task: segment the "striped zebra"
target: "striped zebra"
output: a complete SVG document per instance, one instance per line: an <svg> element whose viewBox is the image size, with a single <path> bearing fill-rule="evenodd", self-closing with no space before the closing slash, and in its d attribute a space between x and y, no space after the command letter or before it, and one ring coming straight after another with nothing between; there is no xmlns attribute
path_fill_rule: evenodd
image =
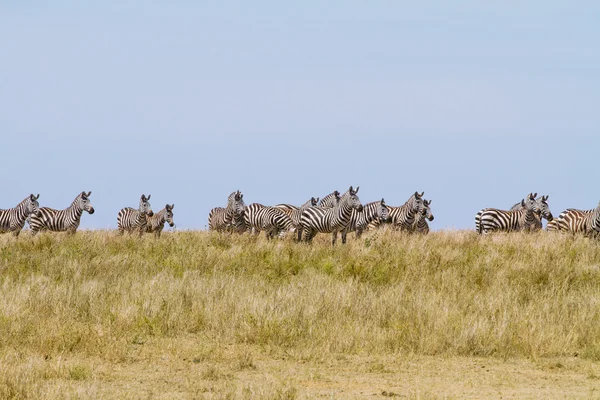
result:
<svg viewBox="0 0 600 400"><path fill-rule="evenodd" d="M18 237L26 222L30 217L32 215L40 216L38 198L39 200L39 194L36 196L31 194L22 201L15 207L10 209L0 210L0 233L12 232L15 237Z"/></svg>
<svg viewBox="0 0 600 400"><path fill-rule="evenodd" d="M244 220L245 226L248 231L254 231L254 233L258 235L262 231L266 231L267 237L269 239L282 234L287 231L292 232L295 230L291 219L284 211L277 207L265 206L256 202L246 207L244 215Z"/></svg>
<svg viewBox="0 0 600 400"><path fill-rule="evenodd" d="M164 228L165 223L168 223L171 228L175 226L173 219L173 212L174 204L170 205L166 204L164 208L152 216L147 216L146 233L154 233L156 238L160 238L161 233Z"/></svg>
<svg viewBox="0 0 600 400"><path fill-rule="evenodd" d="M538 213L536 205L535 195L530 193L527 198L521 201L522 209L509 211L490 208L481 210L479 214L479 224L476 232L485 234L496 231L530 231L535 229L536 223L536 218L535 214Z"/></svg>
<svg viewBox="0 0 600 400"><path fill-rule="evenodd" d="M427 221L433 221L434 217L432 213L430 208L431 200L427 200L423 199L424 212L417 214L414 224L413 232L423 234L428 234L430 230L429 226Z"/></svg>
<svg viewBox="0 0 600 400"><path fill-rule="evenodd" d="M147 217L150 217L154 215L149 202L151 195L146 196L141 194L138 210L131 207L126 207L120 210L117 217L118 232L122 235L125 231L132 233L138 231L140 238L146 230L147 222Z"/></svg>
<svg viewBox="0 0 600 400"><path fill-rule="evenodd" d="M211 209L208 220L209 230L215 230L220 232L237 230L241 220L241 224L243 224L243 216L245 209L245 204L243 200L243 195L239 190L231 193L228 197L227 208L218 207Z"/></svg>
<svg viewBox="0 0 600 400"><path fill-rule="evenodd" d="M401 206L397 207L388 206L389 212L389 216L388 220L392 226L393 229L411 231L415 228L414 224L418 214L424 212L423 198L424 192L420 193L416 192ZM381 225L382 221L374 220L368 225L368 229L372 230L377 228Z"/></svg>
<svg viewBox="0 0 600 400"><path fill-rule="evenodd" d="M311 197L311 199L306 202L297 209L293 211L290 217L294 228L296 228L297 240L301 242L302 236L301 217L303 212L309 207L313 207L317 205L319 201L318 196L317 198Z"/></svg>
<svg viewBox="0 0 600 400"><path fill-rule="evenodd" d="M30 217L30 223L33 236L42 230L57 231L65 231L71 234L75 233L79 226L83 211L93 214L95 211L89 199L91 191L87 193L84 191L79 194L76 197L68 208L62 210L58 210L46 207L39 208L40 213L38 215L32 214Z"/></svg>
<svg viewBox="0 0 600 400"><path fill-rule="evenodd" d="M382 197L381 201L378 201L365 204L362 211L353 210L348 224L342 232L342 243L346 243L347 232L356 232L355 237L357 240L372 221L384 222L389 219L389 208L385 205L385 201Z"/></svg>
<svg viewBox="0 0 600 400"><path fill-rule="evenodd" d="M598 237L600 234L600 202L595 209L588 210L568 209L564 211L555 219L551 222L548 223L547 230L550 231L557 231L568 232L574 234L580 233L586 236L593 237Z"/></svg>
<svg viewBox="0 0 600 400"><path fill-rule="evenodd" d="M348 224L352 214L352 210L362 211L363 207L357 195L359 187L354 190L352 185L347 192L341 196L339 201L333 208L313 207L308 207L301 215L302 234L306 242L310 242L317 233L332 233L332 245L335 245L337 238L337 233L344 230Z"/></svg>
<svg viewBox="0 0 600 400"><path fill-rule="evenodd" d="M325 208L329 207L333 207L339 202L340 198L340 193L336 190L331 193L327 195L320 200L317 205L320 207L324 207Z"/></svg>
<svg viewBox="0 0 600 400"><path fill-rule="evenodd" d="M529 230L538 231L543 228L542 219L546 219L549 223L553 221L553 216L549 208L547 201L549 197L548 195L536 198L536 202L535 209L536 213L534 214L535 218L535 222ZM514 205L510 210L511 211L523 209L522 203L520 202ZM537 197L537 192L532 196Z"/></svg>

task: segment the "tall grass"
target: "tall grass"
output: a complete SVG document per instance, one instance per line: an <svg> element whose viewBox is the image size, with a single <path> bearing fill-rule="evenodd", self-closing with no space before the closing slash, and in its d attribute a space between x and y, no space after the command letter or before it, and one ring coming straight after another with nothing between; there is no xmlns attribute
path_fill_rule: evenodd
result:
<svg viewBox="0 0 600 400"><path fill-rule="evenodd" d="M34 238L24 235L17 240L7 235L0 237L0 360L6 361L9 355L53 357L69 354L117 362L125 361L131 345L141 345L154 338L186 338L198 336L220 343L245 343L288 351L307 359L317 359L325 354L401 354L485 356L504 358L531 358L574 355L600 361L600 245L594 240L545 233L478 236L471 232L436 232L424 237L381 231L332 249L327 236L317 237L313 245L207 232L166 233L159 241L151 237L121 237L112 231L80 232L72 236L44 234ZM72 368L61 373L77 380L90 372L86 368Z"/></svg>

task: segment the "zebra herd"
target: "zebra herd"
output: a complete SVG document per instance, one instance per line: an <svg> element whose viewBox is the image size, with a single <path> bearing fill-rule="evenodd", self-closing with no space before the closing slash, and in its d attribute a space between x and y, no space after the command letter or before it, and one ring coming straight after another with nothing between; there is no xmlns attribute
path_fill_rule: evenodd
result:
<svg viewBox="0 0 600 400"><path fill-rule="evenodd" d="M355 190L352 186L342 195L337 190L320 199L312 196L304 205L278 204L270 207L255 202L246 207L242 194L239 190L229 194L226 207L216 207L210 211L208 221L209 230L224 232L241 233L247 232L257 234L264 230L269 239L291 233L299 241L311 242L317 233L332 233L332 245L336 244L338 232L342 237L342 243L346 243L348 232L355 232L355 237L359 238L364 231L376 229L383 224L388 224L394 229L425 234L429 232L429 226L427 222L435 219L430 208L431 201L423 198L424 193L415 192L401 207L388 206L383 199L363 205L358 196L359 186Z"/></svg>
<svg viewBox="0 0 600 400"><path fill-rule="evenodd" d="M31 194L13 208L0 211L0 233L12 232L17 237L28 220L33 236L42 231L66 232L72 235L77 231L84 211L90 214L95 212L90 200L91 191L87 193L83 191L77 195L69 207L62 210L58 210L47 207L39 207L38 196ZM151 196L142 194L138 210L128 207L121 209L117 217L118 230L120 234L127 232L138 232L140 236L144 233L153 233L159 238L166 222L173 228L173 205L166 204L165 208L153 214L149 200Z"/></svg>
<svg viewBox="0 0 600 400"><path fill-rule="evenodd" d="M549 195L537 197L537 193L531 193L507 211L491 208L487 208L478 212L475 218L477 233L485 234L497 231L524 231L529 232L542 230L542 218L548 221L546 230L564 232L575 234L581 234L591 237L598 237L600 233L600 202L595 209L588 210L568 209L564 211L554 220L547 202Z"/></svg>
<svg viewBox="0 0 600 400"><path fill-rule="evenodd" d="M257 234L264 230L269 239L291 233L299 241L311 242L317 233L331 233L334 246L339 232L345 244L348 232L355 232L355 237L360 238L363 232L376 229L384 224L397 230L426 234L430 231L428 222L434 219L430 206L431 202L423 197L424 193L414 192L404 204L398 207L387 205L383 199L363 205L358 197L359 187L350 187L343 195L336 190L321 199L312 197L302 205L278 204L270 207L255 202L246 207L240 190L229 194L226 207L214 207L209 214L209 230L238 233L253 232ZM550 211L547 195L538 197L536 193L531 193L508 210L485 208L478 212L475 218L476 232L480 234L502 231L506 232L517 231L533 232L543 229L542 220L547 219L547 231L559 231L596 237L600 236L600 202L594 210L566 209L555 219ZM62 210L39 206L39 195L31 194L13 208L0 211L0 233L11 232L17 237L28 221L33 235L41 231L65 231L73 235L77 230L84 211L93 215L94 210L89 198L92 193L83 191L77 195L69 207ZM154 213L149 202L151 196L142 194L138 208L126 207L120 210L117 216L118 231L121 235L126 232L137 233L140 237L145 233L153 233L158 239L166 223L174 228L173 213L174 204L167 204L161 211Z"/></svg>

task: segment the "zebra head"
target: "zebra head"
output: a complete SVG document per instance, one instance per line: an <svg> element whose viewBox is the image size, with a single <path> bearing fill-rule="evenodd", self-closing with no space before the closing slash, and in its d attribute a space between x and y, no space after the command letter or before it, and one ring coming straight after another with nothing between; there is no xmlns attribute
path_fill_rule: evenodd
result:
<svg viewBox="0 0 600 400"><path fill-rule="evenodd" d="M166 203L165 210L165 220L169 225L170 227L174 227L175 225L174 221L173 220L173 213L172 211L174 207L174 204L171 205L167 204Z"/></svg>
<svg viewBox="0 0 600 400"><path fill-rule="evenodd" d="M536 207L537 211L541 216L541 217L546 219L547 221L551 221L553 220L553 216L550 210L548 205L547 200L549 196L547 194L546 196L542 196L536 200Z"/></svg>
<svg viewBox="0 0 600 400"><path fill-rule="evenodd" d="M535 197L537 196L537 193L533 194L534 193L530 193L526 198L527 199L522 199L521 204L522 209L524 209L528 211L532 211L538 213L539 213L538 209L537 209Z"/></svg>
<svg viewBox="0 0 600 400"><path fill-rule="evenodd" d="M363 207L357 195L359 188L358 186L355 191L351 185L349 190L343 195L338 199L338 206L344 204L348 204L352 208L360 212L363 211Z"/></svg>
<svg viewBox="0 0 600 400"><path fill-rule="evenodd" d="M413 212L418 213L422 213L420 214L425 215L426 211L424 204L423 199L424 192L420 193L420 194L416 191L413 195L409 200L410 204L410 208Z"/></svg>
<svg viewBox="0 0 600 400"><path fill-rule="evenodd" d="M84 190L80 195L79 201L79 205L80 209L81 209L89 213L89 214L93 214L95 211L89 199L89 195L90 196L92 192L91 191L87 193Z"/></svg>
<svg viewBox="0 0 600 400"><path fill-rule="evenodd" d="M377 207L377 214L379 218L380 221L387 221L390 217L389 213L389 209L385 204L385 202L383 198L382 198L378 206Z"/></svg>
<svg viewBox="0 0 600 400"><path fill-rule="evenodd" d="M151 195L148 195L147 197L143 194L142 193L140 200L139 207L138 211L142 214L146 214L148 216L152 217L154 214L151 208L151 206L149 202Z"/></svg>
<svg viewBox="0 0 600 400"><path fill-rule="evenodd" d="M41 212L39 209L39 205L38 200L40 195L39 194L36 196L32 194L30 194L29 199L27 206L27 215L34 215L38 217L42 216Z"/></svg>
<svg viewBox="0 0 600 400"><path fill-rule="evenodd" d="M431 200L427 201L428 200L423 199L423 205L425 209L425 211L423 214L424 217L430 221L434 221L434 217L432 213L430 208Z"/></svg>
<svg viewBox="0 0 600 400"><path fill-rule="evenodd" d="M243 194L238 190L230 195L229 198L229 202L228 206L232 208L235 216L241 216L245 211L245 204L243 200Z"/></svg>

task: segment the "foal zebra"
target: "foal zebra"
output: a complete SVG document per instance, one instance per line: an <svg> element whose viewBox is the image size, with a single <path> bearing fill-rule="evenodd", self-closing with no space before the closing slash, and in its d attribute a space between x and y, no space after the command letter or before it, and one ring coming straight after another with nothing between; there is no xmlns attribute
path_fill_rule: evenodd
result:
<svg viewBox="0 0 600 400"><path fill-rule="evenodd" d="M66 231L70 234L74 234L79 227L81 218L84 210L92 215L95 211L89 199L91 191L87 193L84 191L79 194L76 197L68 208L62 210L58 210L46 207L39 208L39 215L32 214L30 218L30 224L33 236L42 230L57 231Z"/></svg>
<svg viewBox="0 0 600 400"><path fill-rule="evenodd" d="M326 208L329 207L333 207L339 202L340 198L340 194L336 189L335 191L327 195L320 200L317 205L320 207Z"/></svg>
<svg viewBox="0 0 600 400"><path fill-rule="evenodd" d="M148 216L147 220L146 229L146 233L154 233L156 238L160 238L161 233L164 228L165 222L169 224L170 228L175 226L173 219L173 212L174 204L170 205L166 204L164 208L152 216Z"/></svg>
<svg viewBox="0 0 600 400"><path fill-rule="evenodd" d="M303 211L301 217L302 233L305 241L310 242L317 232L332 233L332 245L335 245L337 238L337 233L344 230L348 224L353 210L362 211L363 207L357 195L359 187L354 190L352 185L347 192L342 196L335 206L331 208L315 207L309 207Z"/></svg>
<svg viewBox="0 0 600 400"><path fill-rule="evenodd" d="M31 194L13 208L4 210L0 210L0 233L12 232L15 237L17 237L24 226L27 219L32 215L40 215L38 199L39 199L39 194L36 196Z"/></svg>
<svg viewBox="0 0 600 400"><path fill-rule="evenodd" d="M117 217L118 230L121 235L126 231L132 233L138 230L140 238L146 230L147 222L147 217L154 216L149 201L151 195L146 196L141 194L138 210L131 207L126 207L120 210Z"/></svg>
<svg viewBox="0 0 600 400"><path fill-rule="evenodd" d="M284 211L277 207L265 206L257 203L253 203L246 207L244 215L244 219L245 225L248 231L253 231L258 235L261 231L266 230L267 238L270 239L287 231L293 232L295 228L294 227L291 219Z"/></svg>
<svg viewBox="0 0 600 400"><path fill-rule="evenodd" d="M574 234L581 233L586 236L597 237L600 235L600 202L595 209L588 210L568 209L562 212L552 223L548 223L547 230L550 231L559 231L568 232Z"/></svg>
<svg viewBox="0 0 600 400"><path fill-rule="evenodd" d="M479 224L477 227L477 215L476 222L477 232L485 234L496 231L528 231L535 230L536 222L536 213L539 214L536 205L535 195L531 193L521 203L522 208L518 210L507 211L491 208L483 209L478 213L479 219Z"/></svg>
<svg viewBox="0 0 600 400"><path fill-rule="evenodd" d="M371 222L375 221L382 222L388 220L389 216L389 210L385 203L384 199L382 197L381 201L378 201L365 204L362 211L353 210L348 224L342 232L342 243L346 243L347 233L355 231L355 238L358 239Z"/></svg>
<svg viewBox="0 0 600 400"><path fill-rule="evenodd" d="M428 225L427 220L431 221L435 220L430 208L431 200L425 200L424 198L423 202L424 212L417 214L414 224L413 232L424 234L428 234L430 230Z"/></svg>
<svg viewBox="0 0 600 400"><path fill-rule="evenodd" d="M240 221L243 225L243 217L245 209L245 204L243 200L243 195L239 190L231 193L228 197L227 208L217 207L211 209L208 220L209 230L215 230L220 232L238 230Z"/></svg>

